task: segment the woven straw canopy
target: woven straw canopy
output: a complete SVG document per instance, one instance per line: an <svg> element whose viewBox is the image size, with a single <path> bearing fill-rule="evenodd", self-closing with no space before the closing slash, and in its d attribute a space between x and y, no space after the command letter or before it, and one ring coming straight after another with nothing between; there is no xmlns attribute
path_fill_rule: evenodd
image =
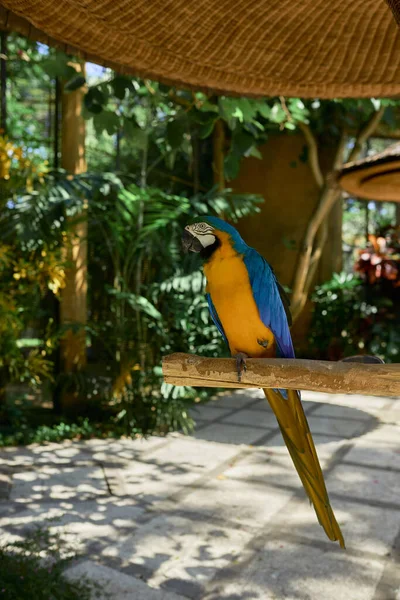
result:
<svg viewBox="0 0 400 600"><path fill-rule="evenodd" d="M388 3L399 25L400 25L400 0L387 0Z"/></svg>
<svg viewBox="0 0 400 600"><path fill-rule="evenodd" d="M278 95L309 97L368 97L400 94L400 33L389 7L384 0L217 0L0 0L0 27L15 30L51 45L57 45L68 53L80 54L85 59L109 66L123 73L131 73L186 87L202 88L222 93L255 96Z"/></svg>
<svg viewBox="0 0 400 600"><path fill-rule="evenodd" d="M396 143L384 151L373 156L353 163L349 163L343 167L339 177L339 182L342 188L351 195L366 199L385 201L393 201L400 202L400 143Z"/></svg>

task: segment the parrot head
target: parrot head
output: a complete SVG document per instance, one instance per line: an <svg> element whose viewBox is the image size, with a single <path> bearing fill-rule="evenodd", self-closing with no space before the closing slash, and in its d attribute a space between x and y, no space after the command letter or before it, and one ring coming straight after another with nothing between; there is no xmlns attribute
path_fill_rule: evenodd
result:
<svg viewBox="0 0 400 600"><path fill-rule="evenodd" d="M233 246L238 249L245 245L237 230L231 225L217 217L211 216L206 216L197 219L185 227L182 237L182 244L185 252L193 252L200 253L203 258L208 258L227 238Z"/></svg>

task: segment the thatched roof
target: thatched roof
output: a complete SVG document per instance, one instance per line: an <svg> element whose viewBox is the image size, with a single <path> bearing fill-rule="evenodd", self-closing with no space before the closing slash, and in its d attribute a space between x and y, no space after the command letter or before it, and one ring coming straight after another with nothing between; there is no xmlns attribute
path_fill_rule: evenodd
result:
<svg viewBox="0 0 400 600"><path fill-rule="evenodd" d="M400 25L400 0L387 0L388 4L390 7L393 13L398 24Z"/></svg>
<svg viewBox="0 0 400 600"><path fill-rule="evenodd" d="M400 33L388 5L381 0L337 0L330 2L323 0L27 0L0 0L0 27L12 29L46 43L59 46L68 53L78 53L88 60L109 66L123 73L131 73L181 86L207 89L222 93L254 96L279 95L309 97L374 97L400 94Z"/></svg>
<svg viewBox="0 0 400 600"><path fill-rule="evenodd" d="M396 143L391 146L382 152L353 163L349 163L344 166L339 176L339 183L344 190L350 194L359 198L384 201L393 201L400 202L400 143Z"/></svg>

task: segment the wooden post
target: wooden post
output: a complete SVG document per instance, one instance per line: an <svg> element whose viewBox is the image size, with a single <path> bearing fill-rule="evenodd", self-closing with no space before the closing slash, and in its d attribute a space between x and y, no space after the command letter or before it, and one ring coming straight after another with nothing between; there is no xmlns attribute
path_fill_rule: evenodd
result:
<svg viewBox="0 0 400 600"><path fill-rule="evenodd" d="M60 116L60 100L62 95L60 78L56 76L54 84L55 93L54 102L54 122L53 126L54 130L53 156L53 163L54 169L59 169L59 150Z"/></svg>
<svg viewBox="0 0 400 600"><path fill-rule="evenodd" d="M209 358L179 353L164 357L163 363L164 382L179 386L235 388L274 388L318 391L325 393L358 394L376 396L400 396L400 364L364 364L357 362L335 362L293 359L247 359L247 371L242 374L242 381L238 384L235 360L227 358L221 359Z"/></svg>
<svg viewBox="0 0 400 600"><path fill-rule="evenodd" d="M225 153L225 147L226 141L224 124L222 120L218 119L215 124L213 135L213 160L214 182L218 187L218 190L221 191L225 189L224 163Z"/></svg>
<svg viewBox="0 0 400 600"><path fill-rule="evenodd" d="M7 134L7 93L6 89L7 85L7 34L5 31L1 31L0 34L0 128L3 134Z"/></svg>
<svg viewBox="0 0 400 600"><path fill-rule="evenodd" d="M70 238L65 248L67 264L66 275L66 283L61 296L60 316L61 326L71 326L63 338L61 345L61 361L64 372L80 371L86 366L86 335L84 329L76 330L85 326L87 319L87 220L86 211L71 218L69 225ZM79 174L86 171L85 148L85 122L81 114L83 90L79 89L72 92L62 92L62 125L61 129L62 139L61 149L62 167L72 174ZM66 407L75 402L69 395L64 395L62 404ZM74 64L77 72L84 72L84 65Z"/></svg>

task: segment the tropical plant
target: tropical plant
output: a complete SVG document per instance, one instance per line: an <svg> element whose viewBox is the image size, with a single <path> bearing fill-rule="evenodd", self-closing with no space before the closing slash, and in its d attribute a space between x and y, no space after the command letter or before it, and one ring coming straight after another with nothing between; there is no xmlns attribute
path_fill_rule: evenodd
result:
<svg viewBox="0 0 400 600"><path fill-rule="evenodd" d="M24 240L18 236L18 232L11 226L9 217L16 206L28 196L33 194L34 185L42 185L45 167L38 159L28 157L22 147L15 145L4 137L0 139L0 292L0 404L4 405L6 384L10 382L27 382L31 385L38 385L45 379L51 377L51 365L46 356L49 342L48 337L37 341L35 347L26 348L23 341L24 332L38 317L42 309L41 301L49 289L55 294L63 284L63 271L54 248L44 245L40 246L24 245ZM45 331L48 335L48 326Z"/></svg>
<svg viewBox="0 0 400 600"><path fill-rule="evenodd" d="M343 273L334 275L332 280L316 288L312 298L315 305L309 338L310 354L315 358L333 360L339 360L344 357L359 354L368 354L377 355L386 362L398 362L400 358L400 319L399 304L389 297L382 294L380 288L374 285L370 286L358 276Z"/></svg>
<svg viewBox="0 0 400 600"><path fill-rule="evenodd" d="M388 290L400 287L400 227L387 226L378 233L369 235L369 247L359 250L359 258L355 266L355 270L360 273L362 277L370 287L380 283L385 286Z"/></svg>

